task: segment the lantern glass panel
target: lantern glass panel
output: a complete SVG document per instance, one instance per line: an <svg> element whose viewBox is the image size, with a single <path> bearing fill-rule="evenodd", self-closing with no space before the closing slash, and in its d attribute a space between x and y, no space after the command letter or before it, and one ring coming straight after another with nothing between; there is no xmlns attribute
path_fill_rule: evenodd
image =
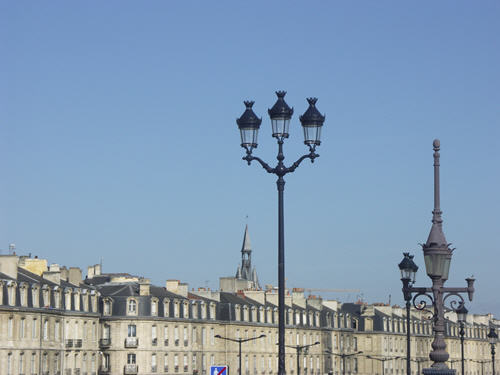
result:
<svg viewBox="0 0 500 375"><path fill-rule="evenodd" d="M409 269L403 269L399 270L401 271L401 278L404 279L410 279L411 281L411 270Z"/></svg>
<svg viewBox="0 0 500 375"><path fill-rule="evenodd" d="M257 143L258 129L254 128L241 128L240 130L241 138L241 142L242 146L247 147L253 148L257 147Z"/></svg>
<svg viewBox="0 0 500 375"><path fill-rule="evenodd" d="M305 144L310 145L319 145L320 143L321 131L321 126L313 125L311 126L303 126L304 134L304 140Z"/></svg>
<svg viewBox="0 0 500 375"><path fill-rule="evenodd" d="M290 118L281 117L271 118L272 128L272 136L278 138L288 138L289 132L289 130Z"/></svg>
<svg viewBox="0 0 500 375"><path fill-rule="evenodd" d="M425 265L427 274L431 277L439 277L447 279L448 275L449 265L449 260L448 262L447 271L446 268L446 254L439 253L430 254L424 255ZM446 274L445 273L446 270Z"/></svg>

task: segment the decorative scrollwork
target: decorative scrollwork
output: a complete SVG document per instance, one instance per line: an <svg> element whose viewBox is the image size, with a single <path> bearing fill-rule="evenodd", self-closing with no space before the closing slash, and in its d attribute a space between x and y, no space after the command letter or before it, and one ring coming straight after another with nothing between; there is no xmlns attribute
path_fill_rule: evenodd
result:
<svg viewBox="0 0 500 375"><path fill-rule="evenodd" d="M446 300L451 297L456 299L454 299L450 300L449 304L449 308L454 311L455 311L463 306L464 306L465 302L464 298L457 292L447 292L443 299L443 305L446 306Z"/></svg>
<svg viewBox="0 0 500 375"><path fill-rule="evenodd" d="M429 313L431 316L427 319L432 319L435 315L433 311L428 308L427 309L428 303L424 300L426 299L419 299L420 297L429 299L431 303L430 305L434 305L434 301L433 297L429 294L425 292L419 292L414 295L414 296L412 300L412 303L415 309Z"/></svg>

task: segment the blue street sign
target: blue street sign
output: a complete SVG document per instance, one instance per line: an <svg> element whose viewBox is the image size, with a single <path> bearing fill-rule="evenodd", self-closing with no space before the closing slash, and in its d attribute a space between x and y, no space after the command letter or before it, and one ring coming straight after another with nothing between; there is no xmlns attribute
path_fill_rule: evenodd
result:
<svg viewBox="0 0 500 375"><path fill-rule="evenodd" d="M228 366L222 366L218 365L220 366L211 366L209 375L229 375Z"/></svg>

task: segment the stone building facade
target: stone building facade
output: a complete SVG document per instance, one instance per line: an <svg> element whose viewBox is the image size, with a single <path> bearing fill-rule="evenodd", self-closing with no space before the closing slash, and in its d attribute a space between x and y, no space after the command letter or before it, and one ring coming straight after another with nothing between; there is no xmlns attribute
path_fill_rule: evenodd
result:
<svg viewBox="0 0 500 375"><path fill-rule="evenodd" d="M124 273L104 273L100 264L89 267L84 281L80 269L48 265L46 260L14 255L1 255L0 260L0 375L141 375L150 374L209 375L211 365L229 365L230 374L238 374L238 344L224 339L255 339L242 344L242 375L277 374L278 310L278 294L275 288L267 287L263 290L257 286L240 289L248 281L241 276L221 278L219 291L205 289L189 290L188 285L175 280L167 280L164 286L152 285L149 279ZM400 307L381 304L345 303L304 295L302 288L286 291L286 360L287 374L297 374L297 364L304 375L342 374L379 375L406 375L406 311ZM466 325L465 354L467 375L491 374L491 355L487 335L490 324L500 325L492 316L469 314ZM422 369L430 365L428 357L432 340L432 327L429 314L411 309L411 340L412 374L420 374ZM455 313L450 311L446 316L446 338L451 368L460 368L460 346L459 329ZM244 241L242 255L248 260L249 242ZM297 346L312 345L306 350L300 350L297 362Z"/></svg>

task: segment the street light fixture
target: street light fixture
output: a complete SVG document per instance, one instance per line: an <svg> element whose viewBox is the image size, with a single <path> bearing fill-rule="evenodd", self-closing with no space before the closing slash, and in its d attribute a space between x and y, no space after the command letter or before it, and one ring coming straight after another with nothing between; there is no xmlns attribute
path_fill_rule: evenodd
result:
<svg viewBox="0 0 500 375"><path fill-rule="evenodd" d="M427 275L432 279L432 288L423 288L410 285L412 269L411 264L406 258L410 258L409 253L404 253L404 259L400 264L403 286L403 294L406 301L414 294L412 299L413 305L417 310L426 310L426 300L421 300L417 302L417 298L424 297L430 300L433 306L433 323L434 338L429 356L433 363L431 367L423 370L423 375L454 375L456 371L448 369L446 362L449 357L444 339L445 324L444 315L445 302L450 297L457 298L450 301L450 306L454 311L466 303L460 293L467 293L469 300L472 300L474 289L474 278L466 278L467 288L445 288L444 284L448 277L453 250L447 242L442 229L442 212L440 208L439 168L440 164L440 141L436 139L433 143L434 155L434 206L431 230L426 243L422 245ZM408 367L407 374L411 375ZM407 341L409 337L407 332ZM406 356L409 357L409 351Z"/></svg>
<svg viewBox="0 0 500 375"><path fill-rule="evenodd" d="M368 355L365 356L368 358L374 360L380 361L382 364L382 375L385 375L385 362L391 360L404 358L399 356L393 357L376 357Z"/></svg>
<svg viewBox="0 0 500 375"><path fill-rule="evenodd" d="M495 345L498 339L498 335L494 327L490 327L490 330L487 336L489 339L490 344L491 346L492 366L492 374L495 375Z"/></svg>
<svg viewBox="0 0 500 375"><path fill-rule="evenodd" d="M278 148L277 163L276 167L272 168L260 158L252 155L253 149L258 147L258 132L262 120L252 111L253 101L244 101L246 108L241 117L236 120L241 136L241 145L246 151L246 155L242 158L250 165L255 159L267 172L277 175L278 205L278 309L279 313L278 346L278 375L285 375L285 289L284 244L284 190L285 182L283 177L287 174L293 172L306 159L310 159L312 163L319 156L315 151L320 144L321 129L326 116L320 114L316 107L317 98L308 98L309 107L300 119L304 132L304 142L309 148L309 153L302 156L294 163L290 167L286 167L283 162L284 158L283 149L284 139L288 138L290 121L294 110L288 106L284 99L286 92L277 90L276 94L278 98L273 107L268 110L272 126L272 136L277 139Z"/></svg>
<svg viewBox="0 0 500 375"><path fill-rule="evenodd" d="M329 350L325 350L325 353L332 355L335 355L342 358L343 375L345 375L346 367L346 358L357 355L363 353L363 351L360 351L353 353L348 354L342 353L341 354L332 352Z"/></svg>
<svg viewBox="0 0 500 375"><path fill-rule="evenodd" d="M468 312L467 308L463 305L460 307L455 311L457 315L457 319L459 323L460 328L459 332L461 345L461 370L462 370L461 374L464 375L465 373L465 369L464 371L465 366L464 347L464 341L465 331L464 327L466 320Z"/></svg>
<svg viewBox="0 0 500 375"><path fill-rule="evenodd" d="M286 345L284 346L296 349L296 353L297 369L297 375L300 375L300 353L301 353L303 349L306 355L309 347L320 344L320 342L319 341L312 344L304 345Z"/></svg>
<svg viewBox="0 0 500 375"><path fill-rule="evenodd" d="M224 337L220 335L215 335L214 337L216 338L225 340L238 343L239 345L239 375L241 375L241 367L242 369L241 362L242 343L255 340L266 337L265 333L260 335L261 336L246 339L238 338L236 339Z"/></svg>

